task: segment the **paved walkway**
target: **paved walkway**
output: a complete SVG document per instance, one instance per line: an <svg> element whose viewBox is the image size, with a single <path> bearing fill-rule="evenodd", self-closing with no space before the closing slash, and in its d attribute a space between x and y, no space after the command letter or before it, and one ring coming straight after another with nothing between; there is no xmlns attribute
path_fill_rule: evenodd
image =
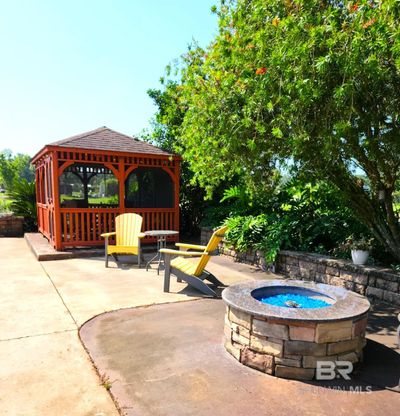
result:
<svg viewBox="0 0 400 416"><path fill-rule="evenodd" d="M101 313L123 308L196 299L197 293L188 289L184 283L172 283L170 294L164 294L162 278L154 270L147 272L128 265L118 269L113 262L110 269L104 269L104 261L100 258L63 260L38 263L30 251L24 239L0 238L0 277L1 281L0 300L2 311L0 318L0 414L14 416L58 415L76 416L101 416L118 415L116 408L93 366L78 337L78 329L84 322ZM213 258L209 269L228 284L249 279L266 277L265 273L254 271L251 267L234 264L225 258Z"/></svg>

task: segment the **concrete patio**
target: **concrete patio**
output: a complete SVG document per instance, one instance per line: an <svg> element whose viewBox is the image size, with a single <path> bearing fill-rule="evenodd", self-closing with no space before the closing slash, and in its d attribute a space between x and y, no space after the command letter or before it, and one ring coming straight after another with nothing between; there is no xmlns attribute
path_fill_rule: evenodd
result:
<svg viewBox="0 0 400 416"><path fill-rule="evenodd" d="M162 275L158 276L155 270L146 271L130 265L118 267L113 262L108 270L104 268L104 261L100 258L59 260L41 263L36 260L23 239L2 238L0 242L0 272L2 287L0 299L3 310L0 320L0 354L1 358L0 377L0 403L1 415L94 415L99 416L120 414L104 386L78 336L78 330L85 322L102 313L122 309L127 309L122 314L135 315L135 309L125 308L198 300L198 293L187 288L186 283L178 283L172 278L171 294L162 293ZM212 258L209 269L226 283L231 284L249 279L261 279L271 277L248 266L235 263L224 257ZM396 351L393 317L397 310L379 310L373 316L370 337ZM390 415L391 409L400 406L400 395L391 391L379 389L374 398L387 402L385 414ZM269 377L268 385L273 387L274 397L279 394L281 384L300 397L304 385L293 381L275 382L275 378ZM314 395L316 403L312 410L314 414L318 414L318 395ZM217 301L201 301L190 304L208 302L217 305ZM100 317L103 323L107 320L107 314ZM340 411L332 406L332 414ZM301 406L301 401L297 401L296 406ZM275 415L280 408L275 406ZM165 306L175 307L179 304ZM213 414L218 414L214 408Z"/></svg>
<svg viewBox="0 0 400 416"><path fill-rule="evenodd" d="M156 270L137 269L137 266L127 265L119 268L111 261L109 270L104 268L104 260L100 258L78 259L38 262L22 238L0 238L0 268L1 284L0 301L2 308L0 319L0 355L1 359L0 374L0 403L1 415L64 415L73 416L91 415L102 416L119 414L110 396L103 385L78 337L78 329L84 322L101 313L130 307L193 300L198 293L187 288L185 283L172 283L171 293L163 293L162 273L158 276ZM255 278L265 278L265 273L257 272L246 266L238 265L232 270L232 261L221 258L214 259L210 269L228 283Z"/></svg>
<svg viewBox="0 0 400 416"><path fill-rule="evenodd" d="M351 415L373 416L381 414L396 416L400 403L400 394L390 390L397 385L400 371L400 355L370 340L364 351L366 364L347 381L342 380L311 382L280 379L254 370L239 363L224 350L224 301L203 299L190 302L156 305L149 308L131 308L101 315L86 323L80 330L81 337L100 373L110 383L111 391L124 416L176 416L287 415L295 416L312 415Z"/></svg>

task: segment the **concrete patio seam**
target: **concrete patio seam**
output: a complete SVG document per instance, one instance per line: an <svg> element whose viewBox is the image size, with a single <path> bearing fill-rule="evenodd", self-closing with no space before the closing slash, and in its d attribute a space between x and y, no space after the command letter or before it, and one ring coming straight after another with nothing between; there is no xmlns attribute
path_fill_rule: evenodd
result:
<svg viewBox="0 0 400 416"><path fill-rule="evenodd" d="M199 301L205 299L217 300L219 298L206 298L196 297L198 298L183 300L178 300L155 303L156 302L140 305L130 306L113 309L100 312L100 313L94 315L82 323L78 328L78 333L84 325L96 318L102 315L107 314L113 313L126 310L134 309L147 308L158 305L165 305L177 303L183 303L194 302Z"/></svg>
<svg viewBox="0 0 400 416"><path fill-rule="evenodd" d="M86 354L88 359L91 364L92 368L96 374L101 383L102 379L106 376L106 373L101 373L100 369L96 364L89 350L84 343L81 337L80 332L80 328L77 332L78 338L81 345ZM108 394L112 401L119 415L123 416L122 410L118 402L116 397L111 391L111 389L106 389L106 393ZM91 318L83 324L82 325L81 327L90 321L101 315L105 314L110 312L105 312Z"/></svg>
<svg viewBox="0 0 400 416"><path fill-rule="evenodd" d="M16 340L31 338L45 336L56 334L64 333L69 332L75 332L78 330L74 329L65 329L67 330L55 331L46 333L34 334L11 338L0 339L0 342L4 342Z"/></svg>
<svg viewBox="0 0 400 416"><path fill-rule="evenodd" d="M80 343L86 354L90 362L100 381L105 375L105 373L102 374L100 369L94 360L89 350L83 341L81 337L80 331L84 325L99 317L103 315L115 313L116 312L129 310L134 309L148 308L160 304L154 303L150 303L150 304L134 306L133 307L119 308L114 310L106 311L100 313L95 315L83 323L79 328L77 332ZM112 392L110 388L106 390L113 402L119 414L122 416L127 408L121 408L115 396ZM181 301L174 301L162 303L162 305L166 305L176 303L185 303L194 302L202 300L202 298L197 298Z"/></svg>
<svg viewBox="0 0 400 416"><path fill-rule="evenodd" d="M70 310L67 305L58 289L47 271L41 262L40 261L40 265L46 276L47 276L51 283L54 289L58 295L63 304L74 323L76 327L77 331L79 328L79 326L76 320L72 314Z"/></svg>

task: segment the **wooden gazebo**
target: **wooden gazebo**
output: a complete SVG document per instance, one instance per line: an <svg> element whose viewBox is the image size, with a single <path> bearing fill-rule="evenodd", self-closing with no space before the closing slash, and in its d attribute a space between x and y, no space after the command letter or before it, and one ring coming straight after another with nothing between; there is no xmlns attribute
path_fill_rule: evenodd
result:
<svg viewBox="0 0 400 416"><path fill-rule="evenodd" d="M32 162L36 169L36 183L38 224L39 230L58 251L71 247L103 245L100 234L114 229L114 220L117 215L128 212L135 212L143 217L143 231L161 229L179 231L179 191L180 157L132 137L114 131L106 127L102 127L95 130L47 145L33 157ZM178 236L171 236L171 241L177 240ZM145 242L152 242L152 238L146 238Z"/></svg>

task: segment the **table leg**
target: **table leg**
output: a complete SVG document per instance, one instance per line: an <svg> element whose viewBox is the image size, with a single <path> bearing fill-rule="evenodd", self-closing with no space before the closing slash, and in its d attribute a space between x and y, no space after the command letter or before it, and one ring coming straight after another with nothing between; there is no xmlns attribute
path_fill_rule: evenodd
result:
<svg viewBox="0 0 400 416"><path fill-rule="evenodd" d="M161 268L161 267L165 267L165 261L163 253L160 252L161 249L166 248L167 244L167 236L165 235L158 235L157 238L157 251L156 255L151 258L146 264L146 270L147 272L151 264L157 262L157 273L159 276L159 272Z"/></svg>
<svg viewBox="0 0 400 416"><path fill-rule="evenodd" d="M160 245L159 238L157 238L157 248L156 255L154 256L147 262L146 266L146 270L147 272L150 265L150 264L157 261L159 265L159 261L160 251L159 253ZM157 272L158 274L158 270L157 268ZM158 258L158 262L157 260Z"/></svg>
<svg viewBox="0 0 400 416"><path fill-rule="evenodd" d="M166 247L166 237L161 236L159 240L159 244L158 251L159 254L157 271L157 275L159 275L160 267L161 264L164 263L164 257L160 250L161 249Z"/></svg>

